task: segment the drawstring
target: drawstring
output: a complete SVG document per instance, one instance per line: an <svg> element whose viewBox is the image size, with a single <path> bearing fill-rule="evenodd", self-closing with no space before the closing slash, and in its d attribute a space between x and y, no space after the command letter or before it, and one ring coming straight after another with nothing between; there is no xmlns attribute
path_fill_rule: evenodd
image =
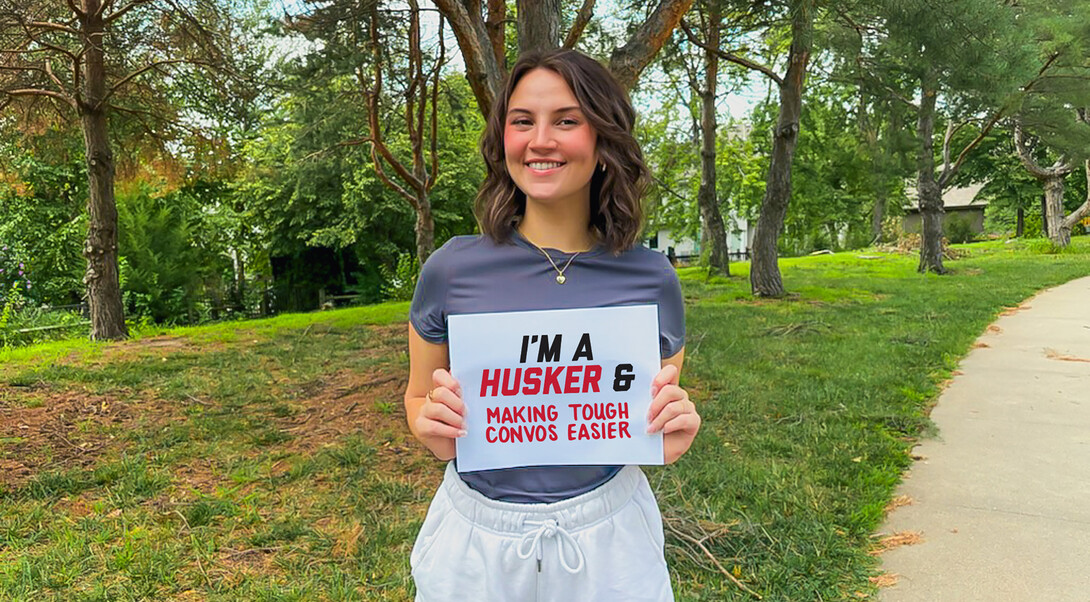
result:
<svg viewBox="0 0 1090 602"><path fill-rule="evenodd" d="M584 563L584 556L578 544L570 534L553 519L548 519L544 521L527 521L523 524L539 527L536 529L525 533L520 541L517 549L518 555L521 559L527 559L536 553L538 572L541 572L542 552L541 538L557 538L557 552L561 564L568 573L575 574L582 570ZM572 567L568 564L564 550L565 543L573 549L578 560L577 566ZM530 545L528 549L523 550L528 542Z"/></svg>

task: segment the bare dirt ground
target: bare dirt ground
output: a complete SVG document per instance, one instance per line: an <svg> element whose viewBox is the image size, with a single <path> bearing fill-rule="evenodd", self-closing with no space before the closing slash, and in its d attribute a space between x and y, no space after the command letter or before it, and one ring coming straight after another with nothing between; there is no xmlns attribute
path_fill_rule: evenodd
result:
<svg viewBox="0 0 1090 602"><path fill-rule="evenodd" d="M105 454L121 449L126 443L116 434L135 429L155 429L176 421L186 421L185 405L198 404L213 412L217 405L194 394L184 403L159 398L153 391L124 391L109 395L92 394L75 388L66 389L42 381L22 386L0 383L0 490L18 488L37 473L49 469L90 468ZM286 436L284 441L274 445L279 452L308 454L337 443L352 434L360 433L377 449L381 461L403 468L429 456L408 434L402 401L407 373L395 364L364 374L339 369L306 386L291 402L293 413L271 420ZM190 353L224 349L224 344L201 345L183 338L159 337L110 345L91 365L151 355L166 357L174 353ZM209 460L196 459L176 468L175 476L196 490L207 491L222 481ZM394 355L404 348L404 324L368 328L376 335L362 352L365 356ZM379 437L379 433L396 433L395 437ZM273 470L288 470L287 462Z"/></svg>

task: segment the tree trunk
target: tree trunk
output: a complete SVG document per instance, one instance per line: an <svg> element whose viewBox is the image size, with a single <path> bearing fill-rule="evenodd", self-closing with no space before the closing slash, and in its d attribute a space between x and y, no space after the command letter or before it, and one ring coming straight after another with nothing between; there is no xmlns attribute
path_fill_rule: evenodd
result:
<svg viewBox="0 0 1090 602"><path fill-rule="evenodd" d="M1070 243L1071 229L1063 227L1065 214L1063 201L1064 195L1064 183L1066 174L1049 177L1043 181L1046 214L1047 232L1052 242L1061 247L1067 247Z"/></svg>
<svg viewBox="0 0 1090 602"><path fill-rule="evenodd" d="M947 273L942 261L943 216L944 212L941 186L935 181L933 146L934 119L937 91L931 82L931 77L929 73L922 78L922 96L919 109L917 130L918 140L917 175L918 201L921 217L921 248L918 269L920 273L931 272L942 274Z"/></svg>
<svg viewBox="0 0 1090 602"><path fill-rule="evenodd" d="M83 51L84 55L82 97L77 105L84 137L89 183L89 228L83 252L88 264L84 278L89 302L92 340L115 340L128 338L120 289L118 265L118 219L114 190L115 166L109 143L104 101L106 85L104 57L104 22L99 12L100 0L85 0L84 9L87 14L83 31Z"/></svg>
<svg viewBox="0 0 1090 602"><path fill-rule="evenodd" d="M1064 232L1064 236L1067 242L1064 246L1070 243L1071 232L1076 224L1090 214L1090 160L1086 160L1084 164L1085 173L1087 181L1087 196L1082 205L1069 215L1064 218L1060 225L1060 229Z"/></svg>
<svg viewBox="0 0 1090 602"><path fill-rule="evenodd" d="M798 139L802 97L807 66L812 44L813 0L798 0L792 3L792 36L787 73L780 88L780 110L774 135L772 152L765 193L753 243L753 256L750 279L753 295L765 297L781 297L786 294L778 266L778 240L783 228L791 192L791 173L793 156Z"/></svg>
<svg viewBox="0 0 1090 602"><path fill-rule="evenodd" d="M701 159L701 181L698 193L698 204L710 252L709 257L709 268L711 273L729 276L729 257L724 224L718 202L716 186L716 89L718 70L718 53L713 50L719 48L720 38L720 15L718 2L711 2L706 17L707 29L704 33L707 46L704 55L705 81L701 94L701 117L700 128L702 140Z"/></svg>
<svg viewBox="0 0 1090 602"><path fill-rule="evenodd" d="M559 47L560 41L560 0L516 0L518 41L520 53L549 50Z"/></svg>
<svg viewBox="0 0 1090 602"><path fill-rule="evenodd" d="M1018 206L1016 214L1016 237L1021 238L1024 233L1024 209Z"/></svg>
<svg viewBox="0 0 1090 602"><path fill-rule="evenodd" d="M415 226L417 257L419 264L423 265L430 255L434 250L434 222L430 200L426 195L418 199L418 205L416 213L416 222Z"/></svg>
<svg viewBox="0 0 1090 602"><path fill-rule="evenodd" d="M506 0L488 0L487 5L486 31L490 39L496 64L501 72L506 72L506 30L505 26L506 20Z"/></svg>
<svg viewBox="0 0 1090 602"><path fill-rule="evenodd" d="M1063 201L1064 193L1064 181L1068 175L1074 171L1074 165L1062 158L1051 166L1046 168L1038 164L1034 156L1034 142L1032 137L1026 137L1020 123L1016 121L1014 128L1014 144L1021 163L1042 184L1044 192L1042 199L1042 218L1044 233L1057 245L1064 247L1070 244L1071 231L1073 223L1069 224L1065 218Z"/></svg>
<svg viewBox="0 0 1090 602"><path fill-rule="evenodd" d="M466 77L477 101L479 110L487 121L494 100L501 87L505 72L495 53L496 44L489 31L488 26L481 14L468 11L465 4L460 0L435 0L434 3L440 12L449 22L460 47L466 72Z"/></svg>
<svg viewBox="0 0 1090 602"><path fill-rule="evenodd" d="M1049 226L1048 211L1047 196L1043 195L1039 197L1040 203L1040 209L1042 221L1042 227L1044 235L1047 237L1051 237Z"/></svg>
<svg viewBox="0 0 1090 602"><path fill-rule="evenodd" d="M877 242L881 239L882 233L882 227L885 216L886 207L888 200L884 187L879 187L875 191L875 201L872 214L872 240Z"/></svg>

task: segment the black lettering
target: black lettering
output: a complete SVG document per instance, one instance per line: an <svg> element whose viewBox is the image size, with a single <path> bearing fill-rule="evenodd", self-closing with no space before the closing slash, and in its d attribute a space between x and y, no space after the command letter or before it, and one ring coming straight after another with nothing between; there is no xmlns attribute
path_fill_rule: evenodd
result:
<svg viewBox="0 0 1090 602"><path fill-rule="evenodd" d="M576 361L583 357L588 360L593 360L590 337L589 333L583 333L573 356L572 361Z"/></svg>
<svg viewBox="0 0 1090 602"><path fill-rule="evenodd" d="M520 363L525 363L529 344L529 335L524 335L522 338L522 343L520 359Z"/></svg>
<svg viewBox="0 0 1090 602"><path fill-rule="evenodd" d="M633 366L630 364L619 364L615 370L615 377L613 385L614 391L622 392L630 389L632 382L635 378L633 372Z"/></svg>
<svg viewBox="0 0 1090 602"><path fill-rule="evenodd" d="M541 341L538 353L538 362L560 361L561 346L562 334L557 334L550 342L549 335L541 335Z"/></svg>

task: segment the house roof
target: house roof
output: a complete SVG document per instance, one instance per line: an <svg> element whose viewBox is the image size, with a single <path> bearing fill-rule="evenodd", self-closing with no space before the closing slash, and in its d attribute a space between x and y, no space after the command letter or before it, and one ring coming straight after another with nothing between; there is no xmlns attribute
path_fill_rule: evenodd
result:
<svg viewBox="0 0 1090 602"><path fill-rule="evenodd" d="M967 208L983 208L988 204L985 198L976 198L986 183L973 183L965 187L953 187L946 190L943 194L944 207L948 209ZM917 190L914 184L906 187L907 204L906 208L910 210L918 210Z"/></svg>

